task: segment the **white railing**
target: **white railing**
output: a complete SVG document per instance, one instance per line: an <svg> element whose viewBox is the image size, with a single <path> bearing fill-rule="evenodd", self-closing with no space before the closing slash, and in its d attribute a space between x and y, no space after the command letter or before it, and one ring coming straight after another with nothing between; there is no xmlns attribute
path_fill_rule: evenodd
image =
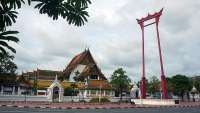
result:
<svg viewBox="0 0 200 113"><path fill-rule="evenodd" d="M3 91L3 95L12 95L12 93L4 92Z"/></svg>

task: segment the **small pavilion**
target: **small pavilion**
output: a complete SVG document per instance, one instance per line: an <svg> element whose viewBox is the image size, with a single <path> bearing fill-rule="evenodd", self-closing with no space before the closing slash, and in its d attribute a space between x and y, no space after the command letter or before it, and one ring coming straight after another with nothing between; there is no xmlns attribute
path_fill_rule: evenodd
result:
<svg viewBox="0 0 200 113"><path fill-rule="evenodd" d="M194 95L197 95L199 91L196 89L194 85L193 86L193 87L191 91L190 90L191 95L192 93L193 101L195 101L194 97L196 96Z"/></svg>
<svg viewBox="0 0 200 113"><path fill-rule="evenodd" d="M136 99L140 98L140 90L137 85L138 84L134 84L133 88L131 90L130 97L134 99Z"/></svg>
<svg viewBox="0 0 200 113"><path fill-rule="evenodd" d="M47 90L47 101L54 102L52 101L57 101L62 102L63 100L63 89L58 80L57 79L57 74L56 77L54 81L51 85Z"/></svg>

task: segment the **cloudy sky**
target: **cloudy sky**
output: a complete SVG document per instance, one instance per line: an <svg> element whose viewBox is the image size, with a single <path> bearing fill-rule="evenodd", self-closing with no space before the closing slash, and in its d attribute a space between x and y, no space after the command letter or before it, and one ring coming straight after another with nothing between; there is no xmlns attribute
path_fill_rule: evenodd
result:
<svg viewBox="0 0 200 113"><path fill-rule="evenodd" d="M200 55L200 31L199 33L200 25L200 12L199 8L200 4L200 0L129 0L91 0L92 2L88 10L90 17L85 25L81 27L76 27L72 25L68 25L66 21L61 18L55 21L46 15L41 15L37 9L25 5L18 11L19 13L16 23L8 29L17 30L20 32L18 36L20 40L19 44L11 43L12 46L16 48L17 52L15 55L15 63L17 64L19 69L17 70L19 74L23 71L32 71L37 69L56 70L63 70L74 56L84 51L86 46L90 46L90 50L99 67L105 75L105 76L109 78L115 69L123 68L131 78L133 82L141 79L142 71L142 34L141 29L135 18L140 19L147 16L148 13L152 14L159 11L164 7L163 14L160 19L159 25L159 29L165 74L168 77L178 74L183 74L189 76L200 75L200 65L199 61ZM145 52L146 78L154 76L161 77L160 67L156 31L155 25L150 26L145 28Z"/></svg>

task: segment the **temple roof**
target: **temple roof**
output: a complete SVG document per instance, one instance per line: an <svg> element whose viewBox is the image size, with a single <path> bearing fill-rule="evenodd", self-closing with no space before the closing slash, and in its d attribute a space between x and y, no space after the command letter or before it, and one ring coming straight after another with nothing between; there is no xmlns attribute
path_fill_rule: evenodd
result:
<svg viewBox="0 0 200 113"><path fill-rule="evenodd" d="M54 77L60 73L62 72L60 71L46 70L42 70L38 69L37 72L38 77L42 76L45 77L43 76L48 77L53 77L56 78Z"/></svg>
<svg viewBox="0 0 200 113"><path fill-rule="evenodd" d="M198 93L199 91L195 88L194 84L193 87L191 91L189 92L194 93Z"/></svg>
<svg viewBox="0 0 200 113"><path fill-rule="evenodd" d="M78 64L82 64L83 59L87 56L85 55L88 55L88 53L91 57L92 62L95 63L95 62L89 50L90 49L86 50L83 52L79 54L74 57L66 68L61 74L62 75L66 73L71 73L71 72L77 65Z"/></svg>
<svg viewBox="0 0 200 113"><path fill-rule="evenodd" d="M29 82L25 77L23 74L15 81L18 83L22 86L25 86L30 87L31 86Z"/></svg>
<svg viewBox="0 0 200 113"><path fill-rule="evenodd" d="M0 85L5 85L10 86L19 85L16 81L12 76L11 74L2 74L1 77L4 77L0 79Z"/></svg>
<svg viewBox="0 0 200 113"><path fill-rule="evenodd" d="M50 79L48 78L52 79L53 78L54 79L56 75L58 75L62 72L60 71L46 70L37 69L37 70L32 71L34 72L22 72L22 74L24 77L28 77L29 79L32 78L37 78Z"/></svg>
<svg viewBox="0 0 200 113"><path fill-rule="evenodd" d="M100 85L98 84L105 85L109 85L108 81L106 80L88 80L88 85Z"/></svg>
<svg viewBox="0 0 200 113"><path fill-rule="evenodd" d="M0 85L10 85L8 86L20 85L14 80L10 79L7 79L3 80L1 83L0 81Z"/></svg>
<svg viewBox="0 0 200 113"><path fill-rule="evenodd" d="M103 80L107 80L107 79L102 73L98 67L97 65L89 65L85 67L83 71L82 71L78 77L78 78L87 76L89 73L93 73L90 71L95 68L96 70L97 68L98 75L99 73L101 77L105 79Z"/></svg>
<svg viewBox="0 0 200 113"><path fill-rule="evenodd" d="M32 72L23 72L22 70L22 75L25 76L29 76L34 73Z"/></svg>
<svg viewBox="0 0 200 113"><path fill-rule="evenodd" d="M101 71L96 64L96 62L95 62L91 53L89 49L86 50L79 54L74 57L66 68L61 74L61 76L67 73L68 74L70 74L75 67L79 64L81 64L86 65L86 66L83 71L82 71L78 77L78 78L87 76L91 69L95 68L97 70L97 74L101 76L102 78L106 80L106 78L102 73Z"/></svg>

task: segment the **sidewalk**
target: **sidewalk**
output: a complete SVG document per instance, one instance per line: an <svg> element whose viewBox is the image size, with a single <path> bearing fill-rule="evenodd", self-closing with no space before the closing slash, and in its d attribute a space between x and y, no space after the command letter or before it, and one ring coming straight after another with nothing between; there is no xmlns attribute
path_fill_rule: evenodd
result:
<svg viewBox="0 0 200 113"><path fill-rule="evenodd" d="M81 103L73 102L75 103L67 102L5 102L7 101L3 102L1 100L0 105L0 106L11 107L16 107L33 108L47 108L64 109L116 109L133 108L148 108L165 107L187 107L196 106L200 106L200 102L180 102L180 104L174 105L141 105L143 106L137 105L133 105L129 103Z"/></svg>

